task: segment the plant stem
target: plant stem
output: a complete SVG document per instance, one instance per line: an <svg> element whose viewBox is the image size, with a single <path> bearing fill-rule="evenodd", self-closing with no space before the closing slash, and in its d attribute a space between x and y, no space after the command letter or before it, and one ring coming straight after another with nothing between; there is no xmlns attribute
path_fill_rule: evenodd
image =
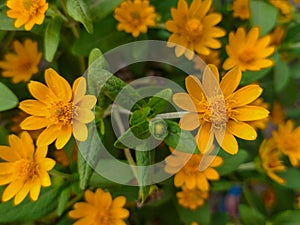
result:
<svg viewBox="0 0 300 225"><path fill-rule="evenodd" d="M247 163L241 164L237 169L241 171L246 170L256 170L256 167L254 163L253 162L249 162Z"/></svg>
<svg viewBox="0 0 300 225"><path fill-rule="evenodd" d="M189 112L185 112L181 111L183 112L177 112L165 113L156 115L155 119L156 118L165 119L169 119L180 118L184 116L184 115L188 113Z"/></svg>

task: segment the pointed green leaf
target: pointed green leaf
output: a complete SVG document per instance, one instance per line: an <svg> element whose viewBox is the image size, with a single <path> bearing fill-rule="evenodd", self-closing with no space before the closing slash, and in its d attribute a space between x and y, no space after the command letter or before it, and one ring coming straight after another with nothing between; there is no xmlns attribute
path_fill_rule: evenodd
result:
<svg viewBox="0 0 300 225"><path fill-rule="evenodd" d="M244 204L240 204L239 207L239 211L241 219L242 224L247 225L265 225L265 221L266 221L263 215L259 212L253 208L251 208L248 206Z"/></svg>
<svg viewBox="0 0 300 225"><path fill-rule="evenodd" d="M65 207L67 203L70 198L71 192L71 187L68 187L62 191L59 197L57 209L57 215L60 216L62 215L65 209Z"/></svg>
<svg viewBox="0 0 300 225"><path fill-rule="evenodd" d="M48 24L46 28L44 39L45 45L45 59L50 62L52 62L58 47L60 39L60 31L62 23L62 20L59 18L61 17L53 17Z"/></svg>
<svg viewBox="0 0 300 225"><path fill-rule="evenodd" d="M299 223L300 219L300 210L287 210L282 212L281 212L274 217L273 217L274 219L272 221L272 225L295 225Z"/></svg>
<svg viewBox="0 0 300 225"><path fill-rule="evenodd" d="M154 116L159 113L163 112L168 105L171 101L172 95L172 90L170 89L165 89L156 94L149 100L148 105L152 110L152 116Z"/></svg>
<svg viewBox="0 0 300 225"><path fill-rule="evenodd" d="M274 84L276 92L278 92L282 91L287 84L289 80L290 74L290 70L287 64L280 58L279 58L275 65L274 70Z"/></svg>
<svg viewBox="0 0 300 225"><path fill-rule="evenodd" d="M0 111L3 111L14 108L18 103L18 99L12 91L2 83L0 81L0 94L1 92L0 99Z"/></svg>

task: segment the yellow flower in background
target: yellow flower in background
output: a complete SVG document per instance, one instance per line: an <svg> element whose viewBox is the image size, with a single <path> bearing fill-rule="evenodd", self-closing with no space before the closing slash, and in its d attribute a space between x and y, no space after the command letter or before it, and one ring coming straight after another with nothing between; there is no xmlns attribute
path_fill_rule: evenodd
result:
<svg viewBox="0 0 300 225"><path fill-rule="evenodd" d="M176 196L178 199L179 204L185 208L188 208L192 210L196 210L199 207L203 206L205 202L205 201L208 197L209 196L208 191L204 191L197 189L189 189L185 187L183 187L181 192L177 192Z"/></svg>
<svg viewBox="0 0 300 225"><path fill-rule="evenodd" d="M113 199L109 192L105 192L101 189L97 189L95 193L87 189L84 194L86 202L79 202L74 204L74 210L69 212L69 217L73 219L80 219L73 225L126 225L123 219L127 219L129 215L129 210L122 208L125 206L126 200L125 196L120 196Z"/></svg>
<svg viewBox="0 0 300 225"><path fill-rule="evenodd" d="M259 149L259 154L261 161L262 168L266 171L267 175L273 180L280 184L284 184L285 180L276 174L278 172L282 172L286 170L285 166L283 165L281 159L280 161L281 152L278 150L276 142L272 138L270 139L265 139L262 143Z"/></svg>
<svg viewBox="0 0 300 225"><path fill-rule="evenodd" d="M32 81L27 85L32 96L38 100L25 100L20 103L19 108L31 115L22 122L20 126L25 130L35 130L45 128L39 136L37 140L37 146L49 145L56 140L55 145L57 149L63 148L68 141L73 133L74 137L79 141L85 141L88 136L88 132L86 124L94 120L94 113L90 110L94 107L97 100L95 96L91 95L85 95L86 91L86 82L85 78L77 78L73 84L72 90L68 82L55 71L50 68L45 71L45 79L47 86L39 82Z"/></svg>
<svg viewBox="0 0 300 225"><path fill-rule="evenodd" d="M13 19L16 19L14 23L14 27L18 28L24 25L25 30L31 30L35 24L39 24L39 25L43 23L45 16L45 14L48 8L48 3L44 0L7 0L6 5L9 9L7 12L7 16Z"/></svg>
<svg viewBox="0 0 300 225"><path fill-rule="evenodd" d="M262 88L256 84L248 85L236 90L240 82L242 74L240 70L236 67L225 74L219 85L219 74L218 70L215 66L210 64L204 70L202 77L202 85L197 77L191 75L186 78L185 82L188 93L175 93L172 100L182 109L188 111L180 120L180 128L191 131L199 127L200 128L195 138L199 149L203 153L207 152L215 138L221 147L227 152L235 155L238 151L238 144L234 136L238 137L245 140L255 140L257 136L255 129L247 122L263 119L268 116L269 111L262 107L250 105L249 104L256 100L262 93Z"/></svg>
<svg viewBox="0 0 300 225"><path fill-rule="evenodd" d="M278 129L277 131L273 131L273 137L276 143L278 148L283 154L287 155L292 165L292 166L297 167L300 165L300 127L294 127L294 122L290 120L289 119L286 123L280 124L279 123Z"/></svg>
<svg viewBox="0 0 300 225"><path fill-rule="evenodd" d="M151 7L149 0L127 0L123 2L122 2L120 6L119 7L115 9L114 14L115 19L119 22L117 26L117 30L121 31L123 30L128 33L132 33L133 37L137 37L142 33L146 33L149 26L155 26L155 22L156 16L155 9L152 5Z"/></svg>
<svg viewBox="0 0 300 225"><path fill-rule="evenodd" d="M18 41L13 41L13 48L16 53L8 53L4 56L4 60L0 61L0 67L3 71L2 72L2 76L12 78L12 83L18 83L22 81L26 82L31 79L32 75L36 74L39 70L38 66L42 57L42 53L38 51L38 47L37 43L29 39L26 39L23 44Z"/></svg>
<svg viewBox="0 0 300 225"><path fill-rule="evenodd" d="M36 201L39 196L41 187L47 187L51 185L51 181L48 172L50 170L54 167L55 161L46 157L48 151L47 146L39 147L35 149L32 139L27 132L23 132L19 137L13 134L8 136L9 146L0 146L0 158L6 162L0 162L0 185L4 185L8 184L2 195L2 201L8 201L14 197L14 204L17 205L24 200L28 193L32 201Z"/></svg>
<svg viewBox="0 0 300 225"><path fill-rule="evenodd" d="M273 123L277 125L278 125L284 122L285 118L285 112L283 107L279 102L275 101L273 104L272 110L270 114L270 118Z"/></svg>
<svg viewBox="0 0 300 225"><path fill-rule="evenodd" d="M247 34L244 27L239 27L236 32L230 32L229 37L229 42L226 46L226 51L228 56L223 65L224 70L228 70L236 66L238 66L240 70L244 71L248 70L257 71L271 66L275 63L270 59L267 58L274 53L275 48L270 45L271 41L271 37L267 35L260 38L258 37L260 32L258 27L253 27Z"/></svg>
<svg viewBox="0 0 300 225"><path fill-rule="evenodd" d="M289 22L293 17L293 8L289 0L269 0L270 3L275 7L279 9L280 13L277 20L281 23Z"/></svg>
<svg viewBox="0 0 300 225"><path fill-rule="evenodd" d="M272 31L271 36L271 44L277 46L281 45L282 42L284 38L286 33L286 29L282 26L276 26L274 30Z"/></svg>
<svg viewBox="0 0 300 225"><path fill-rule="evenodd" d="M241 19L245 20L250 18L250 5L249 0L233 0L233 7L232 5L233 13L233 17L237 17Z"/></svg>
<svg viewBox="0 0 300 225"><path fill-rule="evenodd" d="M271 117L267 117L265 118L260 120L250 121L247 123L251 126L255 128L263 130L267 127L267 123L269 122L270 118ZM259 98L257 99L249 105L264 107L262 108L269 109L269 104L265 102L264 102L263 98Z"/></svg>
<svg viewBox="0 0 300 225"><path fill-rule="evenodd" d="M184 55L191 60L194 55L194 51L199 54L208 55L212 49L217 49L221 47L221 42L216 39L225 36L225 31L219 27L215 27L222 19L222 15L219 13L208 13L209 9L210 9L212 4L212 0L193 0L189 9L186 0L179 0L178 2L177 9L171 8L172 20L166 21L166 29L172 33L168 40L168 47L175 47L175 53L177 57Z"/></svg>
<svg viewBox="0 0 300 225"><path fill-rule="evenodd" d="M195 57L194 60L195 65L194 68L199 70L203 70L203 62L201 61L203 60L206 64L212 64L218 67L221 65L220 52L217 50L211 50L209 54L210 55L202 55L200 54L199 56L202 60L201 59L200 61L198 57Z"/></svg>
<svg viewBox="0 0 300 225"><path fill-rule="evenodd" d="M166 164L165 169L166 173L175 174L174 183L175 187L180 187L184 186L189 190L197 188L203 191L209 191L209 184L208 180L219 180L219 175L215 168L220 166L223 162L222 158L218 156L210 156L215 157L207 168L201 171L199 169L200 163L203 156L202 154L191 154L183 152L177 151L173 151L172 154L165 159Z"/></svg>

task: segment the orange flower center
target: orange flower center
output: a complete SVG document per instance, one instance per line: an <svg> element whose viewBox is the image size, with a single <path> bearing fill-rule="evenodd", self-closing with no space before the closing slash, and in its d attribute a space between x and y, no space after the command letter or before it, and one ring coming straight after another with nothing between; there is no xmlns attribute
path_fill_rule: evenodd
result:
<svg viewBox="0 0 300 225"><path fill-rule="evenodd" d="M100 225L108 225L112 224L111 222L111 218L110 214L106 211L101 211L97 210L97 212L95 216L95 224Z"/></svg>
<svg viewBox="0 0 300 225"><path fill-rule="evenodd" d="M24 8L27 12L28 13L31 15L36 15L38 11L39 7L39 0L23 0L23 4Z"/></svg>
<svg viewBox="0 0 300 225"><path fill-rule="evenodd" d="M292 154L298 149L300 145L298 137L296 137L296 135L289 134L291 135L286 135L281 137L281 138L278 142L278 144L279 148L283 150L288 153L292 153Z"/></svg>
<svg viewBox="0 0 300 225"><path fill-rule="evenodd" d="M73 111L75 108L72 102L68 102L58 101L59 102L55 102L49 105L48 109L49 111L49 119L51 119L54 124L68 125L72 124L72 121Z"/></svg>
<svg viewBox="0 0 300 225"><path fill-rule="evenodd" d="M186 25L186 29L190 37L195 38L201 35L203 30L203 26L201 22L197 19L191 19L189 20L188 20Z"/></svg>
<svg viewBox="0 0 300 225"><path fill-rule="evenodd" d="M206 109L204 113L204 120L206 120L208 122L212 123L213 127L218 129L223 128L225 127L228 121L230 110L231 110L229 106L226 102L224 98L224 96L218 95L208 99L208 104L206 105Z"/></svg>
<svg viewBox="0 0 300 225"><path fill-rule="evenodd" d="M27 61L23 60L22 61L20 60L22 62L19 62L19 70L23 72L30 73L31 73L32 68L33 66L32 67L32 62L27 59L25 60Z"/></svg>
<svg viewBox="0 0 300 225"><path fill-rule="evenodd" d="M200 158L198 155L193 155L187 163L184 168L185 172L190 175L194 175L192 174L197 173L199 172Z"/></svg>
<svg viewBox="0 0 300 225"><path fill-rule="evenodd" d="M239 60L247 64L252 63L254 61L255 57L255 53L254 49L250 48L245 49L241 54L240 53Z"/></svg>
<svg viewBox="0 0 300 225"><path fill-rule="evenodd" d="M16 170L17 176L25 181L28 181L35 177L37 174L38 164L35 162L25 159L21 159L20 161L19 159L17 166L16 165Z"/></svg>

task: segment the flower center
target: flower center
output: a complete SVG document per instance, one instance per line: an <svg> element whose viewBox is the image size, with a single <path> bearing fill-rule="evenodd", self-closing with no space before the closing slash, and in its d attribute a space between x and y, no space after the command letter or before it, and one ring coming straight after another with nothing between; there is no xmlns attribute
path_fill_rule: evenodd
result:
<svg viewBox="0 0 300 225"><path fill-rule="evenodd" d="M186 25L186 29L190 37L191 36L193 38L197 37L202 34L203 26L201 22L197 19L192 19L188 20L188 21Z"/></svg>
<svg viewBox="0 0 300 225"><path fill-rule="evenodd" d="M72 124L72 120L73 110L76 108L74 107L72 102L68 102L58 101L60 102L55 102L49 105L48 109L50 113L49 114L50 119L52 120L54 124L68 125Z"/></svg>
<svg viewBox="0 0 300 225"><path fill-rule="evenodd" d="M16 170L17 176L25 181L29 181L37 175L37 171L38 167L37 163L34 162L26 159L21 159L20 161L19 159L17 166L16 165Z"/></svg>
<svg viewBox="0 0 300 225"><path fill-rule="evenodd" d="M95 220L95 224L100 225L111 225L112 223L111 224L111 219L110 214L106 211L100 211L98 210L97 214L96 212Z"/></svg>
<svg viewBox="0 0 300 225"><path fill-rule="evenodd" d="M204 119L208 122L212 123L213 127L218 129L223 128L225 127L229 117L230 109L228 105L225 100L223 95L218 95L208 99L208 103L204 114Z"/></svg>
<svg viewBox="0 0 300 225"><path fill-rule="evenodd" d="M253 50L254 49L248 48L246 49L240 54L239 59L241 61L247 64L248 64L254 61L255 57L255 51Z"/></svg>
<svg viewBox="0 0 300 225"><path fill-rule="evenodd" d="M31 15L36 15L38 11L39 7L39 0L23 0L23 4L24 8L27 12L25 13L29 13Z"/></svg>
<svg viewBox="0 0 300 225"><path fill-rule="evenodd" d="M185 169L188 174L192 175L199 172L200 157L197 155L193 155L189 160L184 169Z"/></svg>

